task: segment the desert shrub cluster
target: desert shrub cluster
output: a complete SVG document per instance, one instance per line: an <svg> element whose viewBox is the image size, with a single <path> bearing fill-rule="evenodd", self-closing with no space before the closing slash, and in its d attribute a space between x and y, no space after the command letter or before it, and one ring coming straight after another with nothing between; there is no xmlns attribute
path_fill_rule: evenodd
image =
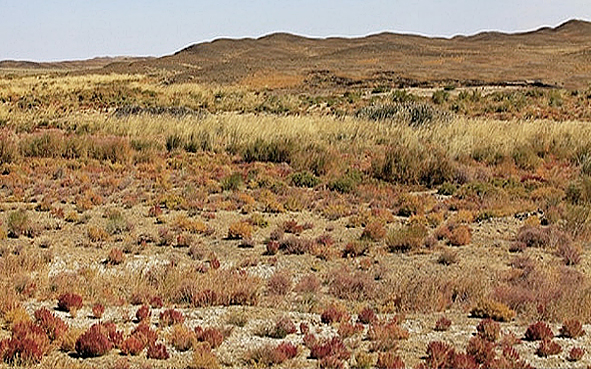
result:
<svg viewBox="0 0 591 369"><path fill-rule="evenodd" d="M518 340L535 340L537 360L558 355L572 361L587 360L580 341L591 318L588 241L591 231L591 134L588 95L532 89L490 92L439 90L425 98L402 90L326 92L330 96L303 96L189 84L166 85L155 76L112 76L0 76L0 311L6 330L0 345L1 359L10 365L35 365L57 349L82 360L122 355L135 365L145 359L155 367L178 364L179 352L190 352L185 367L213 368L230 363L262 367L309 363L320 367L399 368L416 364L428 367L528 367ZM472 317L474 336L461 343L465 351L447 341L425 342L425 358L407 358L403 348L415 334L402 316L420 313L440 316L428 327L444 337L461 328L453 313ZM266 310L272 311L258 344L228 359L225 355L235 340L226 338L249 330ZM196 321L195 311L232 311L232 328ZM523 325L523 335L511 338L504 329L508 325ZM30 315L32 301L47 306Z"/></svg>

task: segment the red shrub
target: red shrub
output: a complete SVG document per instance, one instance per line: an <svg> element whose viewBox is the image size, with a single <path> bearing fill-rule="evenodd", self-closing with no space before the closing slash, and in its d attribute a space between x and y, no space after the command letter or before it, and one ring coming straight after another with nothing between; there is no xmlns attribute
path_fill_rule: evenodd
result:
<svg viewBox="0 0 591 369"><path fill-rule="evenodd" d="M562 348L559 344L555 342L550 339L545 339L540 342L540 343L537 349L536 354L541 357L547 357L552 355L556 355L562 352Z"/></svg>
<svg viewBox="0 0 591 369"><path fill-rule="evenodd" d="M3 340L0 346L3 360L8 363L13 365L34 364L40 362L44 355L48 352L50 345L50 341L46 333L44 328L36 324L29 322L15 323L12 329L12 338Z"/></svg>
<svg viewBox="0 0 591 369"><path fill-rule="evenodd" d="M363 324L367 324L374 323L377 319L376 313L373 309L369 307L365 307L359 314L358 317L358 321Z"/></svg>
<svg viewBox="0 0 591 369"><path fill-rule="evenodd" d="M281 342L275 349L276 352L287 359L291 359L297 356L298 350L297 346L289 342Z"/></svg>
<svg viewBox="0 0 591 369"><path fill-rule="evenodd" d="M117 330L115 323L109 322L99 323L93 326L97 326L100 331L107 337L114 347L120 347L123 341L123 332Z"/></svg>
<svg viewBox="0 0 591 369"><path fill-rule="evenodd" d="M364 328L364 327L361 323L353 324L349 322L344 322L339 324L338 330L338 334L341 338L345 339L350 337L356 334L363 332Z"/></svg>
<svg viewBox="0 0 591 369"><path fill-rule="evenodd" d="M398 320L394 319L387 323L376 323L370 326L367 336L370 341L372 341L371 350L374 351L389 351L397 346L397 341L408 338L409 334L407 330L400 326Z"/></svg>
<svg viewBox="0 0 591 369"><path fill-rule="evenodd" d="M93 316L98 319L102 318L102 316L104 313L105 309L104 305L100 304L101 303L96 303L92 308Z"/></svg>
<svg viewBox="0 0 591 369"><path fill-rule="evenodd" d="M525 335L525 339L529 341L547 340L551 340L554 336L552 331L548 324L544 322L539 321L532 324L527 328Z"/></svg>
<svg viewBox="0 0 591 369"><path fill-rule="evenodd" d="M150 306L153 308L162 308L163 306L163 301L161 297L159 296L153 296L150 300Z"/></svg>
<svg viewBox="0 0 591 369"><path fill-rule="evenodd" d="M572 362L575 362L581 360L585 353L585 348L573 347L570 351L567 359Z"/></svg>
<svg viewBox="0 0 591 369"><path fill-rule="evenodd" d="M328 357L334 357L338 359L345 360L349 358L350 354L340 337L333 337L333 338L319 342L314 343L310 348L310 357L313 359L322 359Z"/></svg>
<svg viewBox="0 0 591 369"><path fill-rule="evenodd" d="M52 341L61 338L65 334L68 329L67 325L61 318L57 317L51 312L45 308L37 309L34 314L37 324L44 329L48 337Z"/></svg>
<svg viewBox="0 0 591 369"><path fill-rule="evenodd" d="M303 226L298 224L296 220L294 220L284 221L281 227L282 230L286 233L299 234L304 230Z"/></svg>
<svg viewBox="0 0 591 369"><path fill-rule="evenodd" d="M141 341L144 347L154 344L158 338L158 334L154 331L145 323L141 323L132 331L131 335L136 337L137 339Z"/></svg>
<svg viewBox="0 0 591 369"><path fill-rule="evenodd" d="M473 336L469 341L466 349L466 353L474 357L477 362L482 364L493 361L496 355L494 343L478 336Z"/></svg>
<svg viewBox="0 0 591 369"><path fill-rule="evenodd" d="M433 341L428 344L426 353L427 355L426 364L427 368L454 368L453 363L455 355L455 349L451 346L443 342L439 341Z"/></svg>
<svg viewBox="0 0 591 369"><path fill-rule="evenodd" d="M213 327L203 329L202 327L198 326L194 328L196 336L197 341L202 342L208 342L212 348L216 348L220 346L224 339L224 337L220 330L216 328L211 328Z"/></svg>
<svg viewBox="0 0 591 369"><path fill-rule="evenodd" d="M349 321L350 317L347 311L335 305L331 305L322 312L321 317L321 321L326 324L331 324L334 322L338 322Z"/></svg>
<svg viewBox="0 0 591 369"><path fill-rule="evenodd" d="M169 358L170 356L167 350L165 345L160 343L156 343L158 344L153 344L148 347L147 353L147 357L150 359L165 360Z"/></svg>
<svg viewBox="0 0 591 369"><path fill-rule="evenodd" d="M89 357L93 357L105 355L107 353L112 349L113 345L109 339L101 330L99 326L95 324L88 330L78 338L75 345L75 349L79 356L84 358Z"/></svg>
<svg viewBox="0 0 591 369"><path fill-rule="evenodd" d="M383 240L386 236L387 232L382 223L378 221L373 221L368 224L364 229L361 235L361 239L376 242Z"/></svg>
<svg viewBox="0 0 591 369"><path fill-rule="evenodd" d="M62 311L73 312L77 311L82 307L83 303L82 296L74 293L66 293L58 296L58 309Z"/></svg>
<svg viewBox="0 0 591 369"><path fill-rule="evenodd" d="M584 335L585 332L580 321L575 319L571 319L564 322L560 330L560 336L567 338L576 338Z"/></svg>
<svg viewBox="0 0 591 369"><path fill-rule="evenodd" d="M436 322L434 330L437 331L447 331L450 327L452 323L453 322L445 317L442 317Z"/></svg>
<svg viewBox="0 0 591 369"><path fill-rule="evenodd" d="M140 354L141 352L145 347L144 343L138 339L135 335L132 335L123 341L123 342L121 346L121 353L125 355L130 355L135 356Z"/></svg>
<svg viewBox="0 0 591 369"><path fill-rule="evenodd" d="M310 329L308 324L304 322L301 322L299 328L300 326L300 330L301 334L306 335L308 334Z"/></svg>
<svg viewBox="0 0 591 369"><path fill-rule="evenodd" d="M277 321L274 328L271 333L269 337L276 338L280 338L280 339L284 338L289 334L296 333L297 329L295 325L289 317L285 316Z"/></svg>
<svg viewBox="0 0 591 369"><path fill-rule="evenodd" d="M160 313L159 318L160 325L164 327L170 326L178 324L183 324L185 320L183 313L174 309L168 309Z"/></svg>
<svg viewBox="0 0 591 369"><path fill-rule="evenodd" d="M139 322L143 322L147 320L151 315L150 307L147 305L142 305L136 312L136 317Z"/></svg>
<svg viewBox="0 0 591 369"><path fill-rule="evenodd" d="M489 318L487 318L480 321L476 328L479 336L484 339L489 341L494 342L498 340L500 336L500 324L497 322Z"/></svg>
<svg viewBox="0 0 591 369"><path fill-rule="evenodd" d="M376 364L376 368L381 369L405 369L406 367L404 361L393 351L389 351L384 353L380 353Z"/></svg>

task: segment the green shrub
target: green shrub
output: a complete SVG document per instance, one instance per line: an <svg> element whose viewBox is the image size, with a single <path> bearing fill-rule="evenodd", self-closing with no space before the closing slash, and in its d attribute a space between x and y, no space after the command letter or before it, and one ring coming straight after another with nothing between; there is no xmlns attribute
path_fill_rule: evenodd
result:
<svg viewBox="0 0 591 369"><path fill-rule="evenodd" d="M307 171L302 171L304 172L300 172L294 173L291 177L291 181L294 186L301 187L305 187L312 188L316 186L320 183L320 179L313 174Z"/></svg>
<svg viewBox="0 0 591 369"><path fill-rule="evenodd" d="M243 182L242 174L238 172L235 172L229 176L224 178L221 182L221 186L224 191L235 191L239 189Z"/></svg>
<svg viewBox="0 0 591 369"><path fill-rule="evenodd" d="M10 213L7 218L7 228L9 237L17 238L21 235L25 234L30 225L30 223L27 211L23 209L19 209Z"/></svg>
<svg viewBox="0 0 591 369"><path fill-rule="evenodd" d="M411 224L398 229L396 229L391 231L386 238L386 245L391 252L405 252L417 249L424 245L424 238L428 235L428 231L426 227L420 224Z"/></svg>
<svg viewBox="0 0 591 369"><path fill-rule="evenodd" d="M245 162L255 162L253 161L266 162L281 163L283 162L290 163L294 152L297 145L292 139L284 138L271 141L266 141L260 138L258 138L253 142L245 146L242 151L242 157Z"/></svg>

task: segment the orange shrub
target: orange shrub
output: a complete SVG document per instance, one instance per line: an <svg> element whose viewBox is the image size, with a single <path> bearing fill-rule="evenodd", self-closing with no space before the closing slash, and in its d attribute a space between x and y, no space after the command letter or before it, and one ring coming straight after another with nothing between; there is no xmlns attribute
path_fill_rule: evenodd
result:
<svg viewBox="0 0 591 369"><path fill-rule="evenodd" d="M228 239L244 239L252 237L252 225L245 221L240 221L231 224L228 230Z"/></svg>

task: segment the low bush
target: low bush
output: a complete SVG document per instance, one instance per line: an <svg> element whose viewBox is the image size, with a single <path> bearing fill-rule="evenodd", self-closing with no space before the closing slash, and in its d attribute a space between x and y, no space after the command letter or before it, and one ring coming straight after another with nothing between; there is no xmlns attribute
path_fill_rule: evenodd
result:
<svg viewBox="0 0 591 369"><path fill-rule="evenodd" d="M158 333L151 329L149 325L145 323L141 323L131 332L131 336L133 336L139 340L144 348L155 343L158 338Z"/></svg>
<svg viewBox="0 0 591 369"><path fill-rule="evenodd" d="M321 314L321 319L322 323L329 324L333 324L331 323L350 321L350 314L346 311L344 307L332 304L325 308Z"/></svg>
<svg viewBox="0 0 591 369"><path fill-rule="evenodd" d="M93 317L97 319L101 319L104 313L105 309L104 305L100 303L97 303L93 305L92 309Z"/></svg>
<svg viewBox="0 0 591 369"><path fill-rule="evenodd" d="M170 338L169 343L178 351L182 352L187 351L193 347L197 341L196 336L194 332L188 329L183 325L175 325L172 330L170 334Z"/></svg>
<svg viewBox="0 0 591 369"><path fill-rule="evenodd" d="M325 340L314 342L308 347L310 350L310 358L315 359L321 360L327 357L332 357L341 360L346 360L350 357L350 353L344 344L340 337L336 336Z"/></svg>
<svg viewBox="0 0 591 369"><path fill-rule="evenodd" d="M49 351L50 345L50 340L46 333L44 328L31 322L16 323L12 328L12 334L11 338L0 341L0 353L4 361L9 364L14 366L27 365L33 365L39 363L45 354Z"/></svg>
<svg viewBox="0 0 591 369"><path fill-rule="evenodd" d="M291 359L297 356L298 350L296 346L288 342L283 342L276 346L268 345L257 348L248 352L246 359L248 363L257 367L269 367L275 365L279 365L290 359Z"/></svg>
<svg viewBox="0 0 591 369"><path fill-rule="evenodd" d="M527 329L525 333L525 339L529 341L550 340L554 337L554 335L551 329L548 324L544 322L538 321L538 322L531 324Z"/></svg>
<svg viewBox="0 0 591 369"><path fill-rule="evenodd" d="M486 340L493 342L497 341L500 337L500 324L497 322L489 318L486 318L479 322L476 328L477 328L478 336Z"/></svg>
<svg viewBox="0 0 591 369"><path fill-rule="evenodd" d="M253 232L252 226L249 222L245 221L241 221L233 223L229 226L228 233L228 239L248 239L252 238L252 230Z"/></svg>
<svg viewBox="0 0 591 369"><path fill-rule="evenodd" d="M148 320L151 316L150 306L146 305L142 305L136 312L136 318L138 322L144 322Z"/></svg>
<svg viewBox="0 0 591 369"><path fill-rule="evenodd" d="M307 171L302 171L304 172L300 172L294 173L291 177L291 181L294 186L301 187L306 187L311 188L315 187L320 183L320 179L312 173Z"/></svg>
<svg viewBox="0 0 591 369"><path fill-rule="evenodd" d="M374 310L370 307L364 307L358 315L358 322L362 323L363 324L369 324L373 323L377 321L377 316Z"/></svg>
<svg viewBox="0 0 591 369"><path fill-rule="evenodd" d="M137 356L144 350L145 346L143 342L135 335L131 335L130 337L126 338L123 342L121 346L121 354L126 355Z"/></svg>
<svg viewBox="0 0 591 369"><path fill-rule="evenodd" d="M166 327L174 325L183 324L185 320L183 313L174 309L167 309L160 313L159 318L159 323L162 327Z"/></svg>
<svg viewBox="0 0 591 369"><path fill-rule="evenodd" d="M267 289L271 295L280 295L282 296L287 294L291 289L291 276L287 272L283 271L277 271L267 280Z"/></svg>
<svg viewBox="0 0 591 369"><path fill-rule="evenodd" d="M573 347L569 352L569 354L567 358L567 360L572 362L576 362L582 359L585 353L585 349L583 348L577 347Z"/></svg>
<svg viewBox="0 0 591 369"><path fill-rule="evenodd" d="M8 236L13 238L17 238L22 235L25 235L30 227L30 220L27 211L23 209L18 209L8 214L6 224Z"/></svg>
<svg viewBox="0 0 591 369"><path fill-rule="evenodd" d="M206 342L211 346L209 347L216 348L222 344L224 337L222 333L219 329L211 327L205 328L205 329L197 325L194 330L196 337L197 341L202 342Z"/></svg>
<svg viewBox="0 0 591 369"><path fill-rule="evenodd" d="M367 335L367 337L371 342L370 350L385 352L396 348L399 340L403 340L409 338L409 331L400 326L398 321L395 319L387 323L375 323L370 326Z"/></svg>
<svg viewBox="0 0 591 369"><path fill-rule="evenodd" d="M92 326L83 334L78 338L75 345L75 349L78 355L83 358L102 356L108 353L113 347L113 345L109 339L104 333L100 326L96 324Z"/></svg>
<svg viewBox="0 0 591 369"><path fill-rule="evenodd" d="M386 238L386 244L390 252L401 252L416 251L424 245L424 238L428 235L428 231L425 226L418 224L411 224L398 229L391 231Z"/></svg>
<svg viewBox="0 0 591 369"><path fill-rule="evenodd" d="M68 327L66 323L60 318L56 316L46 308L42 308L35 311L34 314L36 323L42 328L44 329L50 341L53 341L61 339L67 331Z"/></svg>
<svg viewBox="0 0 591 369"><path fill-rule="evenodd" d="M451 326L452 322L451 320L446 318L447 317L440 317L442 318L438 319L435 325L434 330L437 331L447 331Z"/></svg>
<svg viewBox="0 0 591 369"><path fill-rule="evenodd" d="M361 240L366 240L374 242L378 242L382 240L387 236L387 232L382 223L378 221L374 221L367 224L363 231L361 235Z"/></svg>
<svg viewBox="0 0 591 369"><path fill-rule="evenodd" d="M285 316L278 319L274 327L271 331L269 335L270 337L275 338L281 339L285 338L288 334L292 334L297 332L297 328L293 322L289 317Z"/></svg>
<svg viewBox="0 0 591 369"><path fill-rule="evenodd" d="M83 301L82 296L74 293L65 293L58 297L58 310L69 312L74 315L83 305Z"/></svg>
<svg viewBox="0 0 591 369"><path fill-rule="evenodd" d="M344 322L339 324L338 330L337 332L339 336L343 339L345 339L361 333L364 331L364 326L360 323L353 324L349 322Z"/></svg>
<svg viewBox="0 0 591 369"><path fill-rule="evenodd" d="M560 336L567 338L577 338L583 336L585 332L580 321L576 319L565 320L560 330Z"/></svg>
<svg viewBox="0 0 591 369"><path fill-rule="evenodd" d="M395 351L387 351L389 352L380 353L376 365L376 369L405 369L406 367L405 363L399 355L397 355Z"/></svg>
<svg viewBox="0 0 591 369"><path fill-rule="evenodd" d="M554 355L556 355L562 352L562 348L557 342L553 341L550 339L545 339L540 342L540 343L536 351L536 354L541 357L546 357Z"/></svg>
<svg viewBox="0 0 591 369"><path fill-rule="evenodd" d="M471 310L471 316L479 318L490 318L496 321L507 322L512 320L516 316L515 311L511 310L508 306L500 302L495 301L493 300L485 299L478 302Z"/></svg>
<svg viewBox="0 0 591 369"><path fill-rule="evenodd" d="M218 360L214 353L211 352L211 347L206 343L200 343L195 346L193 355L192 360L188 366L189 369L219 369L220 365Z"/></svg>
<svg viewBox="0 0 591 369"><path fill-rule="evenodd" d="M169 358L170 356L167 349L165 345L161 343L156 343L149 346L147 352L147 358L152 359L161 360L165 360Z"/></svg>
<svg viewBox="0 0 591 369"><path fill-rule="evenodd" d="M466 353L474 358L478 363L483 364L488 362L492 362L496 355L494 343L481 337L482 336L478 335L473 337L469 340L466 350Z"/></svg>

